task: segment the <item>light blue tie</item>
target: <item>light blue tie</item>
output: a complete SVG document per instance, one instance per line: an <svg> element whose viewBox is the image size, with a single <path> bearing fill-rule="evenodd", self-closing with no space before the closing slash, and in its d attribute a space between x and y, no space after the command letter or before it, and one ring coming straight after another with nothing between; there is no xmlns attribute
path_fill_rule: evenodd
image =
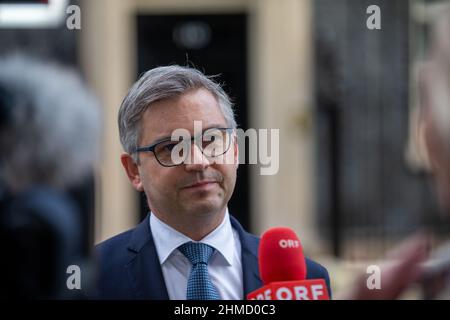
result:
<svg viewBox="0 0 450 320"><path fill-rule="evenodd" d="M203 243L188 242L177 248L192 264L192 268L187 283L187 291L186 300L216 300L221 299L217 289L212 282L209 275L207 267L208 266L208 262L215 250L213 247Z"/></svg>

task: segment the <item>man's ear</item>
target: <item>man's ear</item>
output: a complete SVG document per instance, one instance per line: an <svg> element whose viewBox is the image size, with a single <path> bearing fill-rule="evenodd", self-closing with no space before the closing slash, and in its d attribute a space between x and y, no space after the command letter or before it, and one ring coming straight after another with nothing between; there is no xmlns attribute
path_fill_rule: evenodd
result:
<svg viewBox="0 0 450 320"><path fill-rule="evenodd" d="M132 185L136 190L141 192L144 191L143 187L138 168L138 166L130 154L124 152L124 153L121 154L121 162Z"/></svg>

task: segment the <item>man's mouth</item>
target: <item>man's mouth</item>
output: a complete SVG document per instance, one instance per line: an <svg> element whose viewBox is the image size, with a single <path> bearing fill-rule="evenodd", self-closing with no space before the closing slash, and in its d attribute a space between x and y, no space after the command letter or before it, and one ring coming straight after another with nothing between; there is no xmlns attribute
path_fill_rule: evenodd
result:
<svg viewBox="0 0 450 320"><path fill-rule="evenodd" d="M206 188L212 186L218 182L214 180L204 180L206 181L201 181L190 184L187 186L182 188L185 189L204 188Z"/></svg>

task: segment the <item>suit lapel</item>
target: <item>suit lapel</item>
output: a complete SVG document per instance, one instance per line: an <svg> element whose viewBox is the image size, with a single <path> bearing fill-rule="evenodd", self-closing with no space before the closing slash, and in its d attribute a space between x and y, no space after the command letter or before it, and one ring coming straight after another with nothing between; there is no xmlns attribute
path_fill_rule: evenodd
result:
<svg viewBox="0 0 450 320"><path fill-rule="evenodd" d="M134 256L126 266L131 285L138 299L165 300L169 299L161 267L155 247L149 222L149 214L133 232L128 245L128 249L135 254Z"/></svg>
<svg viewBox="0 0 450 320"><path fill-rule="evenodd" d="M243 270L243 281L244 299L246 299L247 294L261 287L262 286L262 282L259 275L258 254L259 239L257 237L250 234L246 232L235 218L230 215L231 223L233 227L238 233L240 238L241 246L241 254Z"/></svg>

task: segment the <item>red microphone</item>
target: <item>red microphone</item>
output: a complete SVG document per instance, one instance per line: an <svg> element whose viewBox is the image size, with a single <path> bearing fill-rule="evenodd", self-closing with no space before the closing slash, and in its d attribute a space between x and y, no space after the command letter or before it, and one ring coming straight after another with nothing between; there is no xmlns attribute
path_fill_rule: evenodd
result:
<svg viewBox="0 0 450 320"><path fill-rule="evenodd" d="M265 286L252 292L247 295L247 299L252 300L329 300L329 296L326 284L324 279L305 280L307 272L307 269L302 247L299 239L292 229L283 227L278 227L267 230L262 236L259 248L259 262L260 276Z"/></svg>

